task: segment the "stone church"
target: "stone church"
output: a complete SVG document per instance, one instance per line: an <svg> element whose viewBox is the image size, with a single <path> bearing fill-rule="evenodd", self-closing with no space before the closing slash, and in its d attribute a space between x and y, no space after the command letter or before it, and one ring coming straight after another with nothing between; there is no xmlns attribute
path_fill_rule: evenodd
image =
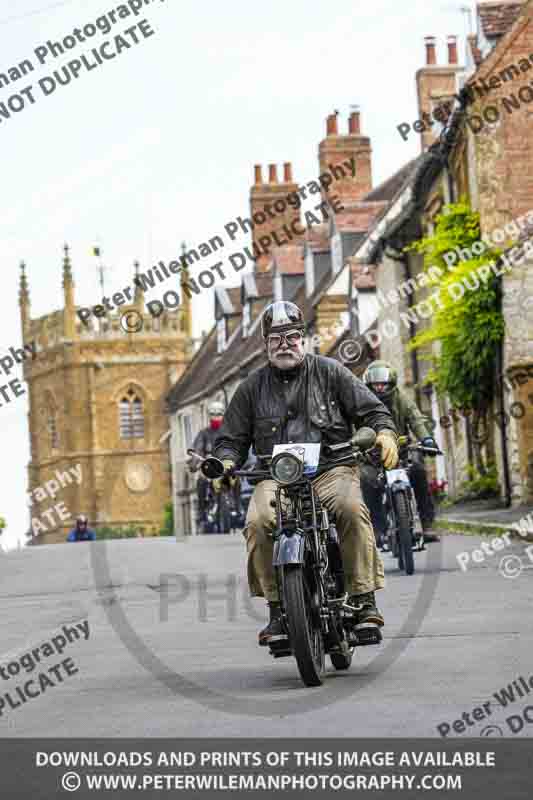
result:
<svg viewBox="0 0 533 800"><path fill-rule="evenodd" d="M86 513L92 527L134 525L145 535L157 534L162 526L164 506L171 498L167 431L168 423L164 409L164 398L186 367L192 352L192 324L191 301L184 296L182 305L155 318L146 312L142 288L136 288L133 302L102 318L93 318L83 325L76 312L72 266L66 245L63 266L64 308L36 319L31 318L29 287L24 265L21 272L19 301L24 344L35 341L37 356L24 364L24 377L28 385L31 459L28 470L28 491L31 502L30 512L35 544L63 542L78 513ZM139 332L126 332L120 321L128 311L134 312L143 327ZM71 517L63 520L49 512L61 501ZM37 490L55 480L59 486L53 500L48 492ZM81 482L65 480L70 469L81 472Z"/></svg>

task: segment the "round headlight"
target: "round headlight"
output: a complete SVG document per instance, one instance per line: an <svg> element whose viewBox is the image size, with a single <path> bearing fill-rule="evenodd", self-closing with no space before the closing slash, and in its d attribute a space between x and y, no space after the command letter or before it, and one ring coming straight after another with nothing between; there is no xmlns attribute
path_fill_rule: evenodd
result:
<svg viewBox="0 0 533 800"><path fill-rule="evenodd" d="M303 462L294 455L287 453L281 453L272 459L271 468L271 473L274 479L279 483L284 485L293 483L301 478L304 467Z"/></svg>

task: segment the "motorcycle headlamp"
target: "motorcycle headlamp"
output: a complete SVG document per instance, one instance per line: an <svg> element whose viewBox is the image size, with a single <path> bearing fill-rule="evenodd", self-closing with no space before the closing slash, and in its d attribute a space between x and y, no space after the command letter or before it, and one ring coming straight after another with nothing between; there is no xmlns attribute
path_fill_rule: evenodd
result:
<svg viewBox="0 0 533 800"><path fill-rule="evenodd" d="M304 462L296 456L290 453L280 453L273 458L271 465L271 473L274 480L278 483L284 485L289 485L301 479L304 471Z"/></svg>

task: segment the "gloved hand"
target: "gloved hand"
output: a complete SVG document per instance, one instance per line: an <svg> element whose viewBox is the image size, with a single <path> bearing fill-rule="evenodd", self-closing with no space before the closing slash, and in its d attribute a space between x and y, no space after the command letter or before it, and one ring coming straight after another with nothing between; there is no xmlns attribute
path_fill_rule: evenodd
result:
<svg viewBox="0 0 533 800"><path fill-rule="evenodd" d="M223 483L227 477L226 473L235 467L235 462L230 459L226 459L221 463L223 463L225 472L224 475L219 478L214 479L212 483L214 491L218 493L221 491ZM236 481L236 477L229 477L229 485L234 488Z"/></svg>
<svg viewBox="0 0 533 800"><path fill-rule="evenodd" d="M439 449L438 445L435 440L432 436L427 436L422 439L421 443L423 447L431 448L434 449L438 450Z"/></svg>
<svg viewBox="0 0 533 800"><path fill-rule="evenodd" d="M386 469L392 469L398 464L398 456L397 439L396 435L393 431L385 429L379 432L376 438L376 444L381 446L381 459L383 464Z"/></svg>

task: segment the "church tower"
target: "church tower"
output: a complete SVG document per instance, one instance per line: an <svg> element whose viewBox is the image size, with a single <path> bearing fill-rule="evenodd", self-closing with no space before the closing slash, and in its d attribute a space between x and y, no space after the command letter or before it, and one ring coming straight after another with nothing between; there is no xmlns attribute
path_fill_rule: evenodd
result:
<svg viewBox="0 0 533 800"><path fill-rule="evenodd" d="M168 446L165 435L169 428L163 399L185 369L192 355L190 339L191 311L189 306L165 311L158 319L145 311L143 290L137 287L132 301L100 318L91 317L86 324L81 322L75 303L75 286L69 250L65 245L62 275L65 308L36 319L31 319L30 296L25 264L21 265L19 300L24 344L36 343L36 358L24 362L24 373L29 395L29 424L31 455L28 490L31 496L31 513L35 544L63 542L78 513L86 513L92 527L133 525L146 535L156 534L162 526L164 506L171 498ZM54 507L61 503L70 516L62 518ZM44 486L53 487L55 496L48 490Z"/></svg>

